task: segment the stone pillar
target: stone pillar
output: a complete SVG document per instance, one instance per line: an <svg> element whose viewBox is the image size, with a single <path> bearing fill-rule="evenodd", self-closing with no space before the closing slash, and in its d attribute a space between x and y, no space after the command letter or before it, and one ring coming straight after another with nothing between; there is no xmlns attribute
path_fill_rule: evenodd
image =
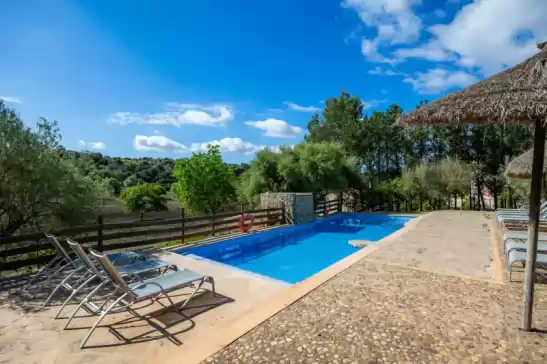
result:
<svg viewBox="0 0 547 364"><path fill-rule="evenodd" d="M314 201L312 193L276 193L268 192L266 193L262 193L260 197L261 205L260 203L261 208L281 208L282 204L285 203L286 215L288 224L298 224L310 222L315 220Z"/></svg>

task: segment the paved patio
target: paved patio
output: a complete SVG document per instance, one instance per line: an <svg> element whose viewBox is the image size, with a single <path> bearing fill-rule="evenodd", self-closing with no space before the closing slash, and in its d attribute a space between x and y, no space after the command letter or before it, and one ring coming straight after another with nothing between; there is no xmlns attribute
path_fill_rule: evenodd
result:
<svg viewBox="0 0 547 364"><path fill-rule="evenodd" d="M483 279L492 279L493 273L491 265L492 259L492 248L489 222L484 213L465 211L437 211L421 219L414 228L383 245L381 249L372 254L369 258L381 262L391 264L398 264L452 275L473 277Z"/></svg>
<svg viewBox="0 0 547 364"><path fill-rule="evenodd" d="M79 349L81 341L97 317L88 315L83 310L72 323L69 330L63 330L66 319L53 319L62 300L55 302L56 305L42 310L40 306L44 299L43 295L34 300L30 300L13 295L9 298L5 291L0 293L0 363L57 363L61 364L78 363L125 363L138 364L153 361L157 356L178 348L196 336L206 335L218 325L239 315L286 288L283 284L203 261L199 261L173 253L151 254L180 267L185 267L215 277L218 296L214 297L209 290L210 286L205 283L203 293L191 302L183 312L192 319L194 323L188 321L178 314L164 311L165 299L159 302L145 302L136 306L136 310L139 314L147 316L147 320L138 319L125 312L108 316L93 334L85 349ZM175 303L182 303L191 290L183 289L173 293ZM65 317L73 312L75 305L71 305L65 311ZM154 326L163 330L157 332Z"/></svg>

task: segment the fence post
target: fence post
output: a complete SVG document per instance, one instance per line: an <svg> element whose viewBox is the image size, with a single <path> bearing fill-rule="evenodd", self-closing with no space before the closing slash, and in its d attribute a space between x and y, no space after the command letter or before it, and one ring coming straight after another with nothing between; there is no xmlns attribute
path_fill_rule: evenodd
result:
<svg viewBox="0 0 547 364"><path fill-rule="evenodd" d="M102 252L103 250L103 216L101 215L99 215L97 219L97 249Z"/></svg>
<svg viewBox="0 0 547 364"><path fill-rule="evenodd" d="M213 213L212 216L213 217L212 222L212 236L215 236L215 213Z"/></svg>
<svg viewBox="0 0 547 364"><path fill-rule="evenodd" d="M336 212L340 213L342 212L343 198L342 194L340 194L338 200L338 211Z"/></svg>
<svg viewBox="0 0 547 364"><path fill-rule="evenodd" d="M327 200L326 197L323 203L323 217L326 217L327 215Z"/></svg>
<svg viewBox="0 0 547 364"><path fill-rule="evenodd" d="M184 244L185 226L185 219L184 221L185 215L185 211L183 207L181 207L180 210L180 216L182 220L181 221L181 244Z"/></svg>
<svg viewBox="0 0 547 364"><path fill-rule="evenodd" d="M286 214L285 206L285 202L282 202L281 211L281 224L286 224L286 217L285 212Z"/></svg>

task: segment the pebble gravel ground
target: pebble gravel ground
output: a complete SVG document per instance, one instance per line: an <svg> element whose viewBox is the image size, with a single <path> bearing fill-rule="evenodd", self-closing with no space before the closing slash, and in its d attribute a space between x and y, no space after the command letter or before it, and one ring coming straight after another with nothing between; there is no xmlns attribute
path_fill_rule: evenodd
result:
<svg viewBox="0 0 547 364"><path fill-rule="evenodd" d="M206 361L212 363L543 363L547 362L547 334L518 332L518 325L521 290L517 287L464 279L407 268L365 261L359 263L253 330ZM546 300L538 300L536 315L543 319L547 305ZM535 322L546 328L545 321Z"/></svg>

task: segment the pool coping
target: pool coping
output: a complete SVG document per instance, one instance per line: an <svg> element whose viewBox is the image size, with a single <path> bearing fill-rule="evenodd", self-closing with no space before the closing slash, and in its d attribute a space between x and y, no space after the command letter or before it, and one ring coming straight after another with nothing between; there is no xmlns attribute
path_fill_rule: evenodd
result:
<svg viewBox="0 0 547 364"><path fill-rule="evenodd" d="M373 245L363 248L313 275L305 280L288 287L262 305L257 306L223 323L205 336L201 335L186 342L180 347L169 351L164 355L160 355L151 362L161 364L178 363L199 363L221 350L267 320L299 300L342 272L349 268L367 256L381 248L381 244L398 238L414 228L424 218L430 213L423 214L406 214L406 216L414 216L402 228L379 240ZM358 214L373 215L379 214L372 212L362 212ZM385 213L381 215L396 216L402 215Z"/></svg>

